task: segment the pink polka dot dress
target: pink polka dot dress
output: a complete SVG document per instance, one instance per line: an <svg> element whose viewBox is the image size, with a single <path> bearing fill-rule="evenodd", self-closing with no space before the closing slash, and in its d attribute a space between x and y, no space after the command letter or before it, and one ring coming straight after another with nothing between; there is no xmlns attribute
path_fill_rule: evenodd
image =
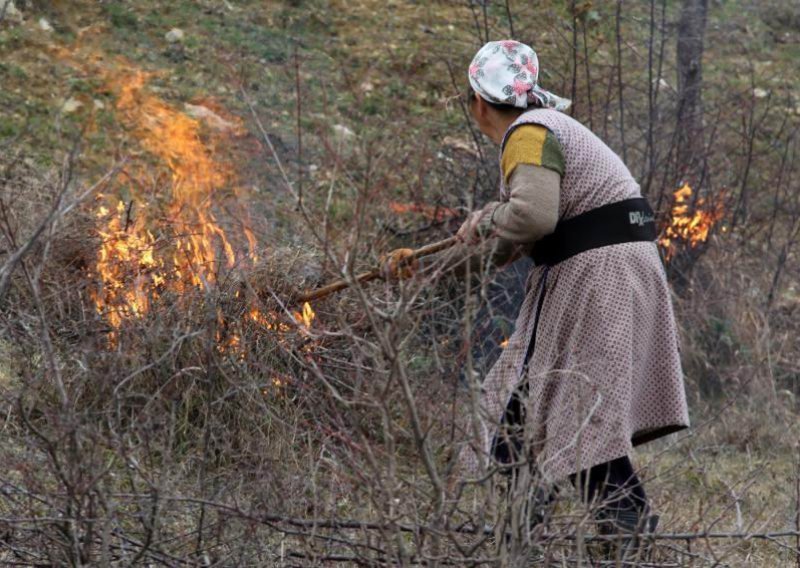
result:
<svg viewBox="0 0 800 568"><path fill-rule="evenodd" d="M462 464L475 473L479 463L491 466L496 458L493 449L500 439L508 440L503 418L513 392L527 381L522 404L525 410L524 451L546 479L557 480L575 472L630 454L632 447L687 427L689 422L676 326L665 272L655 242L632 242L591 249L550 267L534 266L528 279L526 296L507 347L481 385L478 425L482 440L461 452ZM564 113L547 109L535 109L522 114L508 131L522 124L540 124L552 132L559 141L566 162L559 202L559 219L567 219L604 205L641 196L639 186L618 156L591 131ZM527 367L524 362L535 330L535 340Z"/></svg>

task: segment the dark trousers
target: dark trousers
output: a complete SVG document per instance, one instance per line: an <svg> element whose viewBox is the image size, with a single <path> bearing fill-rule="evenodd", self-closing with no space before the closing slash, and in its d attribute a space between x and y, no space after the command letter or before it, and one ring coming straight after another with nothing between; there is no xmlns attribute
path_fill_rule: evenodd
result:
<svg viewBox="0 0 800 568"><path fill-rule="evenodd" d="M610 517L617 517L621 513L627 513L626 517L634 517L638 518L647 510L647 499L642 483L634 471L630 459L626 456L593 467L570 476L571 481L578 491L585 502L598 505L601 512L610 513Z"/></svg>
<svg viewBox="0 0 800 568"><path fill-rule="evenodd" d="M578 491L583 501L595 507L599 516L608 519L628 519L629 524L637 524L639 519L648 512L647 498L642 483L634 471L630 459L626 456L593 467L570 476L570 480ZM553 493L540 487L536 492L531 505L531 511L537 523L543 521L558 489ZM520 483L524 483L521 476L524 472L520 469L512 468L509 472L509 498L515 498L513 487Z"/></svg>

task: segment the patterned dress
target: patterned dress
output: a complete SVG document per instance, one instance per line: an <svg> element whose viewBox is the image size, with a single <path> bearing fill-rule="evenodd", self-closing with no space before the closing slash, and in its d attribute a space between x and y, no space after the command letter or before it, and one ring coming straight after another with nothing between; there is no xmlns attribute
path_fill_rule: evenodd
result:
<svg viewBox="0 0 800 568"><path fill-rule="evenodd" d="M508 440L504 417L512 396L520 392L525 419L523 447L545 478L554 481L576 472L630 454L632 447L687 427L689 423L676 328L668 283L655 242L633 242L592 249L551 267L535 266L529 275L525 299L506 349L481 385L478 427L482 439L477 447L464 448L461 462L474 472L478 463L493 464L496 444ZM537 109L523 113L507 131L504 143L518 126L533 124L545 127L556 139L562 151L564 163L558 206L559 219L565 220L598 207L641 195L639 187L620 158L589 130L569 116L555 110ZM501 184L501 196L508 199L504 180Z"/></svg>

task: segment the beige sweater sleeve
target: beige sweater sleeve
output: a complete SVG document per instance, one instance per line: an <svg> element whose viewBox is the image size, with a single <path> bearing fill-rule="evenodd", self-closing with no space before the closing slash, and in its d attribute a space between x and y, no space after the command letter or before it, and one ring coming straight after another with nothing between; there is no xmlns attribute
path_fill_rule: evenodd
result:
<svg viewBox="0 0 800 568"><path fill-rule="evenodd" d="M560 193L560 175L555 171L539 166L520 164L514 170L509 181L509 199L504 202L495 202L487 204L484 208L484 217L488 217L488 229L499 239L525 245L533 244L544 236L553 232L557 224Z"/></svg>
<svg viewBox="0 0 800 568"><path fill-rule="evenodd" d="M509 181L509 200L502 202L490 202L483 209L484 213L479 230L486 238L478 245L458 245L449 250L432 256L423 263L424 267L443 271L452 270L458 275L467 272L467 265L474 274L487 264L503 266L515 260L530 249L535 242L554 230L557 222L560 191L560 175L552 170L539 166L520 164L515 169Z"/></svg>

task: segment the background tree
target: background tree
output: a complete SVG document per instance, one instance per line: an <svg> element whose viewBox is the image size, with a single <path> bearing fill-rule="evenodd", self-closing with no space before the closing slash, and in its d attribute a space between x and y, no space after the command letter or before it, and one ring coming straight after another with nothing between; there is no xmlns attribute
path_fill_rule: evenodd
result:
<svg viewBox="0 0 800 568"><path fill-rule="evenodd" d="M680 179L696 186L702 179L702 163L704 152L704 139L702 93L703 84L702 65L704 50L704 39L707 17L707 0L683 0L678 27L677 48L677 68L678 90L677 124L678 136L676 171Z"/></svg>

